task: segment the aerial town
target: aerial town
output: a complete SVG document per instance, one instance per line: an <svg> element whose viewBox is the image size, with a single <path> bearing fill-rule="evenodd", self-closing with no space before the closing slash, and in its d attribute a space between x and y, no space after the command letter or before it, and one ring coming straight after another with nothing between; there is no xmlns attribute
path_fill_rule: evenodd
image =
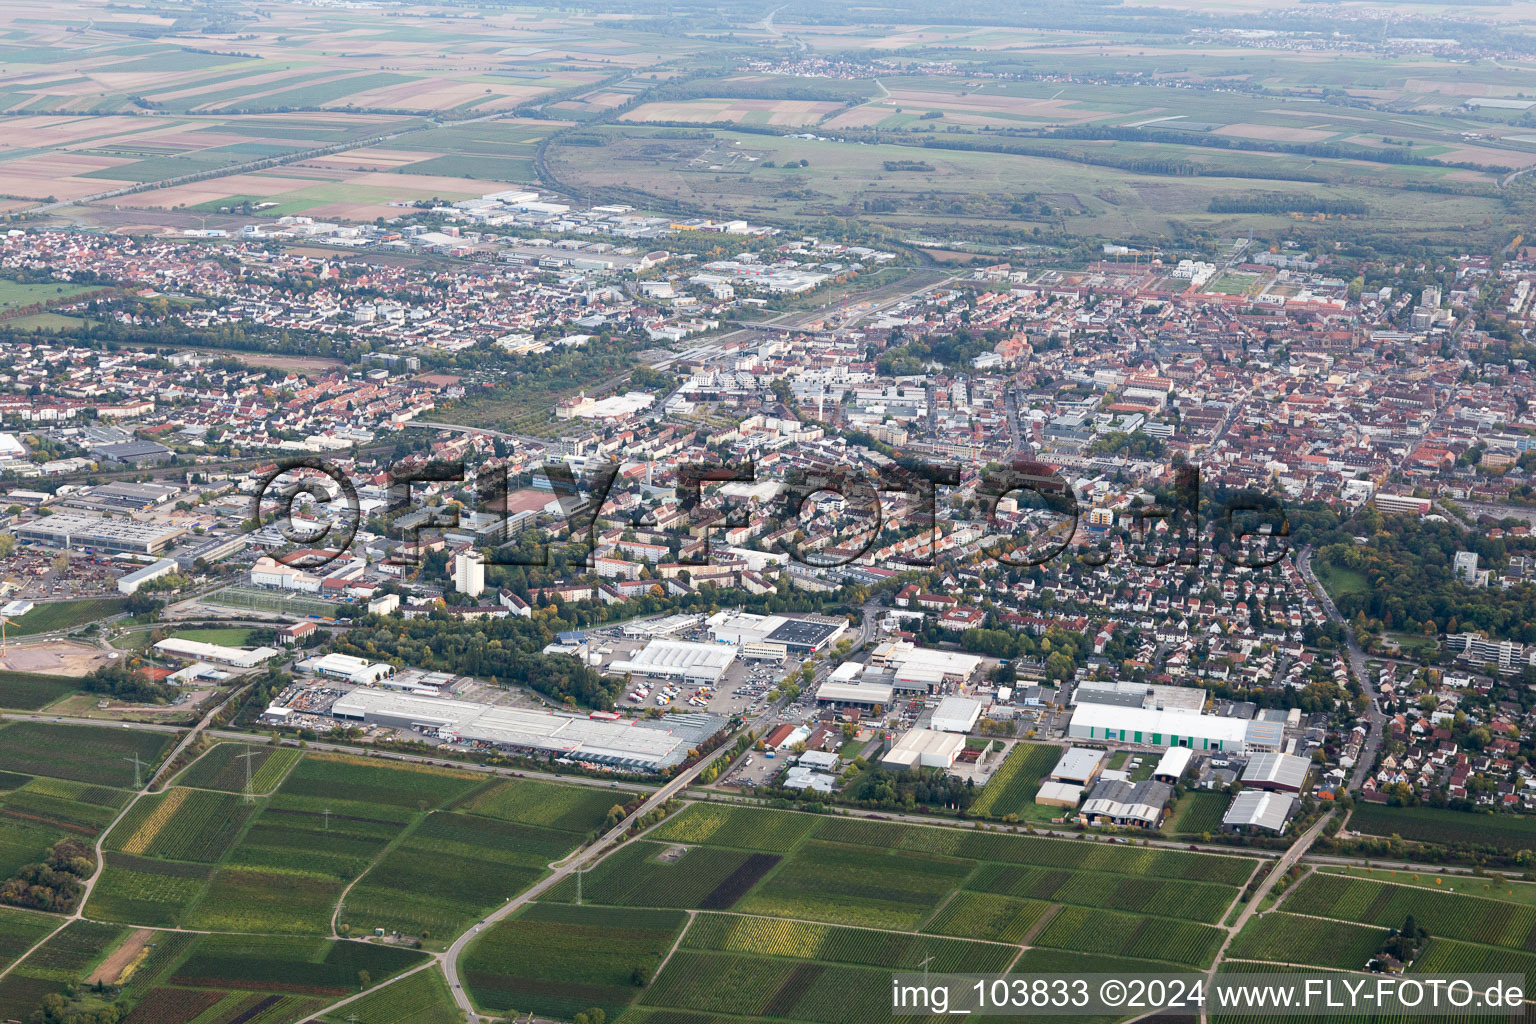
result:
<svg viewBox="0 0 1536 1024"><path fill-rule="evenodd" d="M850 1024L987 1009L928 977L1130 975L1520 976L1536 970L1536 309L1536 104L1518 86L1536 66L1536 7L1482 4L1459 26L1414 2L1389 15L1266 6L1255 19L1142 5L1074 5L1037 26L988 12L985 33L947 5L892 2L868 13L641 2L621 18L536 5L274 2L126 7L75 0L70 18L21 4L0 73L17 140L0 145L0 850L0 1020L69 1024L456 1024L511 1020L645 1024L701 1019ZM471 59L451 71L427 58L425 39ZM1318 54L1355 69L1314 87Z"/></svg>

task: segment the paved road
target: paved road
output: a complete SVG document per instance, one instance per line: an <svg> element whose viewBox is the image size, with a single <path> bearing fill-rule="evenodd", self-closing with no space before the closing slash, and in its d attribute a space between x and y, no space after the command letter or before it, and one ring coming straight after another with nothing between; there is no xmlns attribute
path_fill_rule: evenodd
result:
<svg viewBox="0 0 1536 1024"><path fill-rule="evenodd" d="M1366 664L1366 655L1357 642L1353 629L1340 613L1311 568L1312 548L1301 549L1297 562L1297 569L1312 588L1330 620L1342 626L1346 638L1348 655L1351 667L1369 702L1367 716L1369 731L1358 760L1349 780L1348 789L1357 792L1372 769L1384 735L1386 717L1379 708L1376 686Z"/></svg>
<svg viewBox="0 0 1536 1024"><path fill-rule="evenodd" d="M484 919L484 925L494 924L553 887L574 871L598 859L640 818L666 803L692 783L706 766L732 749L735 737L732 733L718 748L664 785L631 814L589 847L572 855L541 882L512 899ZM456 1002L472 1024L480 1020L459 981L458 961L464 950L481 929L478 924L458 937L440 959Z"/></svg>
<svg viewBox="0 0 1536 1024"><path fill-rule="evenodd" d="M1336 812L1331 809L1297 839L1274 864L1269 873L1254 891L1228 932L1208 972L1213 976L1219 967L1230 944L1257 911L1264 898L1278 881L1292 867L1299 862Z"/></svg>

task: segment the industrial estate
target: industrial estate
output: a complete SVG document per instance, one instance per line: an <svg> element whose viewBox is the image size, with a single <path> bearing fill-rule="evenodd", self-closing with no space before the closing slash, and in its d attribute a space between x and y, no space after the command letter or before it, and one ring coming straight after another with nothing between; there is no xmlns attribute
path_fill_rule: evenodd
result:
<svg viewBox="0 0 1536 1024"><path fill-rule="evenodd" d="M0 1015L15 1024L863 1024L963 1016L926 986L954 976L1028 985L1096 976L1371 984L1499 976L1515 995L1455 1020L1526 1020L1536 939L1536 2L1100 0L1041 3L440 0L17 0L0 6ZM1077 1010L1035 1003L1022 1016L1160 1020L1167 1004ZM1400 1021L1398 1008L1333 1004L1319 1019ZM1236 1024L1261 1015L1201 1004L1200 1020Z"/></svg>

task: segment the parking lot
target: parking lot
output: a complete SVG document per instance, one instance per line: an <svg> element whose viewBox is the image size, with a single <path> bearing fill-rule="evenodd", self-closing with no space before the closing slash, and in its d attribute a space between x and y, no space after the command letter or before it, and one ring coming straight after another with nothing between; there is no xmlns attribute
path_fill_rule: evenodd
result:
<svg viewBox="0 0 1536 1024"><path fill-rule="evenodd" d="M619 708L637 711L662 706L678 711L705 711L726 716L757 714L767 705L766 696L786 676L799 670L799 663L791 660L781 664L743 660L738 657L725 670L717 683L711 686L681 679L630 672L625 690L616 703ZM604 673L614 675L606 667L616 662L629 660L649 643L647 639L626 638L616 626L586 631L590 650L600 655ZM706 630L682 632L671 639L700 643L710 643ZM675 691L669 703L658 704L657 699L668 686ZM701 705L690 705L692 699L703 700Z"/></svg>

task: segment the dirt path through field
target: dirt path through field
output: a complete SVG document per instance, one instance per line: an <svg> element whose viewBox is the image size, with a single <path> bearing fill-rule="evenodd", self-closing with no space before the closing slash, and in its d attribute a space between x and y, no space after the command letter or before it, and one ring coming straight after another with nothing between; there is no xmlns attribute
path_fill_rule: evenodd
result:
<svg viewBox="0 0 1536 1024"><path fill-rule="evenodd" d="M132 934L104 961L95 970L86 981L86 985L103 984L114 984L128 965L132 963L157 933L148 929L139 929Z"/></svg>

